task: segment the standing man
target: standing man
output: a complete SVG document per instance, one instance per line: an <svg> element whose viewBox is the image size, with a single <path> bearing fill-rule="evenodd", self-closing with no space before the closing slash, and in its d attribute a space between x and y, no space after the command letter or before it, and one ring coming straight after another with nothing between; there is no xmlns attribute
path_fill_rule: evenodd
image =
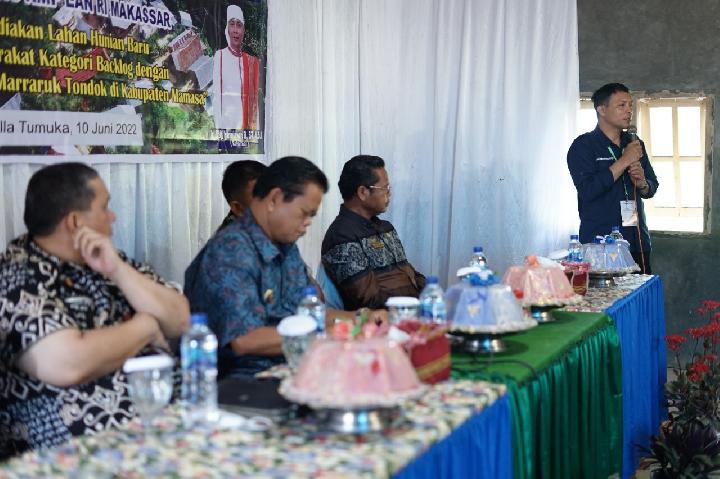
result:
<svg viewBox="0 0 720 479"><path fill-rule="evenodd" d="M258 94L260 75L260 62L258 58L242 51L245 29L244 15L240 7L236 5L228 5L227 12L225 34L227 41L227 47L216 52L213 61L213 114L216 129L235 130L259 130L259 121Z"/></svg>
<svg viewBox="0 0 720 479"><path fill-rule="evenodd" d="M132 261L116 250L111 241L114 213L108 208L109 194L105 185L94 169L79 163L61 163L42 168L31 177L26 193L24 218L28 233L12 241L0 258L0 458L31 449L58 445L75 435L90 434L124 423L134 416L126 378L121 369L126 359L167 346L165 339L181 336L190 318L187 300L173 287L159 278L150 267Z"/></svg>
<svg viewBox="0 0 720 479"><path fill-rule="evenodd" d="M338 289L345 306L350 309L362 307L383 308L387 299L393 296L409 296L418 297L425 284L425 277L415 269L407 260L403 246L393 225L376 217L387 210L391 195L389 178L382 157L367 155L357 155L344 164L338 185L344 201L336 218L327 230L322 245L322 263L325 270Z"/></svg>
<svg viewBox="0 0 720 479"><path fill-rule="evenodd" d="M651 242L644 211L642 199L652 198L656 193L659 183L648 158L643 142L625 131L631 124L633 104L632 98L627 87L618 83L610 83L603 86L591 95L599 123L595 129L576 138L567 153L568 167L578 193L578 208L580 219L580 242L585 243L591 242L595 236L610 234L612 226L620 226L622 235L629 242L632 255L644 274L651 274L650 258Z"/></svg>

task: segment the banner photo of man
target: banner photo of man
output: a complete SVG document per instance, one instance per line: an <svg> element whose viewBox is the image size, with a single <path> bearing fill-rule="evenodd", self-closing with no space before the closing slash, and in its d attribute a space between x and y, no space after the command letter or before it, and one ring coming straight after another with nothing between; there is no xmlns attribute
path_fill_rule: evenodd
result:
<svg viewBox="0 0 720 479"><path fill-rule="evenodd" d="M156 154L211 154L215 153L264 154L264 116L267 21L267 0L25 0L0 3L0 159L12 155Z"/></svg>

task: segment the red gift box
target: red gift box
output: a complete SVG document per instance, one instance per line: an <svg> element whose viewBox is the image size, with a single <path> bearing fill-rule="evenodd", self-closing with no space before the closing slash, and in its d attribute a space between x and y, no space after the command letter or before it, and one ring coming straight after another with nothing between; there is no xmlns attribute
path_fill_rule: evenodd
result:
<svg viewBox="0 0 720 479"><path fill-rule="evenodd" d="M418 320L405 320L396 325L400 329L410 335L411 339L404 344L412 363L420 380L425 383L433 384L449 378L451 370L450 353L450 345L445 335L446 327L441 325L423 323Z"/></svg>

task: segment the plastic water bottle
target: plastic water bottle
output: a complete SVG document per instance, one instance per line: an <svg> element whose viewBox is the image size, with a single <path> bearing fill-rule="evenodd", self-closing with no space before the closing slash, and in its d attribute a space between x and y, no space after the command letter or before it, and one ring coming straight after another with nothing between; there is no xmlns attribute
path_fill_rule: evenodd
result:
<svg viewBox="0 0 720 479"><path fill-rule="evenodd" d="M610 236L615 240L620 240L624 239L623 235L621 234L620 229L618 226L613 226L612 229Z"/></svg>
<svg viewBox="0 0 720 479"><path fill-rule="evenodd" d="M487 268L487 260L484 254L482 246L475 246L473 249L473 253L469 262L468 266L474 267Z"/></svg>
<svg viewBox="0 0 720 479"><path fill-rule="evenodd" d="M191 328L182 336L181 343L182 385L181 392L181 401L183 409L183 420L186 426L191 426L195 424L211 423L217 420L219 416L217 402L217 354L218 342L216 337L207 325L207 315L203 313L196 313L191 316Z"/></svg>
<svg viewBox="0 0 720 479"><path fill-rule="evenodd" d="M297 312L298 315L305 315L314 318L317 324L317 331L318 335L323 336L325 333L325 324L326 308L324 304L318 296L317 290L315 286L306 286L303 291L303 298L298 305Z"/></svg>
<svg viewBox="0 0 720 479"><path fill-rule="evenodd" d="M579 237L576 233L570 236L570 241L568 247L568 261L573 262L578 262L582 261L581 243L579 241Z"/></svg>
<svg viewBox="0 0 720 479"><path fill-rule="evenodd" d="M434 276L427 277L426 285L420 296L420 320L427 323L431 323L446 324L446 306L444 298L444 292L438 281L438 278Z"/></svg>

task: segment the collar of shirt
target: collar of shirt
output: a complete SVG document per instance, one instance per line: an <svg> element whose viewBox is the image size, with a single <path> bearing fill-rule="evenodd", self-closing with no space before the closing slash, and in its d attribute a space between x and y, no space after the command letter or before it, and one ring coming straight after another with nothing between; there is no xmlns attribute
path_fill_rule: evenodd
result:
<svg viewBox="0 0 720 479"><path fill-rule="evenodd" d="M86 266L76 263L70 261L66 261L48 252L39 246L28 234L24 234L13 241L13 245L24 250L29 255L34 255L38 256L52 265L59 270L63 270L67 268L81 272L91 272L92 270ZM119 253L121 258L125 258Z"/></svg>
<svg viewBox="0 0 720 479"><path fill-rule="evenodd" d="M343 216L354 221L370 227L375 227L380 221L377 216L367 219L359 214L351 210L342 204L340 207L339 215Z"/></svg>
<svg viewBox="0 0 720 479"><path fill-rule="evenodd" d="M258 224L251 212L250 208L247 207L242 217L237 221L233 223L238 225L247 232L251 240L259 253L262 260L266 263L272 263L277 257L281 258L286 255L293 245L285 245L273 243Z"/></svg>
<svg viewBox="0 0 720 479"><path fill-rule="evenodd" d="M611 147L615 150L619 150L622 151L631 141L630 136L626 131L621 131L620 138L620 147L611 141L604 132L600 128L598 124L592 133L594 139L604 148Z"/></svg>

